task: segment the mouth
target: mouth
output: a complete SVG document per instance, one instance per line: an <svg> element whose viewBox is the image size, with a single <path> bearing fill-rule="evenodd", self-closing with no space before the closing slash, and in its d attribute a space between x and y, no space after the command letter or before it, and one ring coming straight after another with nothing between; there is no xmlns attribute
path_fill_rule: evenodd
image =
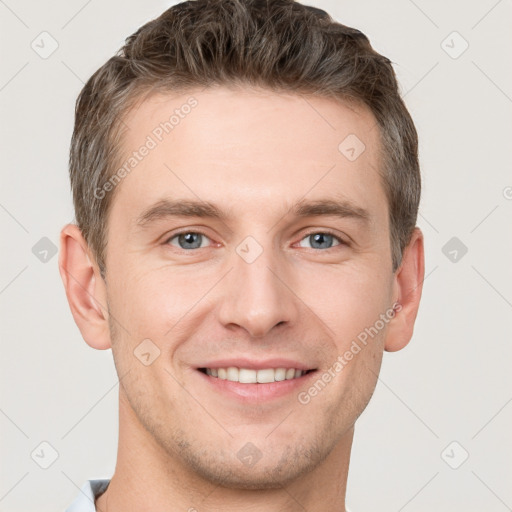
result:
<svg viewBox="0 0 512 512"><path fill-rule="evenodd" d="M218 396L222 396L239 403L251 404L268 402L272 403L276 400L284 399L293 400L302 388L307 387L314 376L318 372L318 368L309 368L305 365L296 361L279 359L258 362L244 359L218 361L196 368L196 374L209 391Z"/></svg>
<svg viewBox="0 0 512 512"><path fill-rule="evenodd" d="M208 368L198 368L199 371L212 378L243 384L266 384L291 380L298 379L305 375L315 371L314 369L304 370L296 368L283 368L285 367L256 369L248 368L232 367Z"/></svg>

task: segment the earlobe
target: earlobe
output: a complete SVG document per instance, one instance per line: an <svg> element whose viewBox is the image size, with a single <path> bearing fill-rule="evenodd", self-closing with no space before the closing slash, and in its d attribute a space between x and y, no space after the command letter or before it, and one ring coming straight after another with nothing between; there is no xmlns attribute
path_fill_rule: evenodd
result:
<svg viewBox="0 0 512 512"><path fill-rule="evenodd" d="M424 277L424 250L423 235L419 228L415 228L410 241L403 254L402 263L395 276L396 300L400 306L395 311L395 315L388 327L385 343L385 350L391 352L399 350L405 347L409 342L412 337L415 322L421 297Z"/></svg>
<svg viewBox="0 0 512 512"><path fill-rule="evenodd" d="M99 272L98 266L94 263L87 244L78 226L69 223L61 230L60 239L59 270L73 317L84 339L91 347L101 350L111 348L111 343L108 322L108 315L105 284Z"/></svg>

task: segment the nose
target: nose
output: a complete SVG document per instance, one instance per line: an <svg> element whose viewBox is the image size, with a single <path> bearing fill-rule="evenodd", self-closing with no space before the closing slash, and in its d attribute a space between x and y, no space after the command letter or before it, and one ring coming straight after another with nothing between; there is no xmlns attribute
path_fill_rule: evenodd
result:
<svg viewBox="0 0 512 512"><path fill-rule="evenodd" d="M252 337L265 337L273 328L283 324L294 324L298 316L298 297L293 293L291 285L292 279L284 261L270 249L265 249L255 261L246 260L237 253L233 254L233 268L224 281L222 293L221 304L218 310L218 319L224 327L230 329L243 328Z"/></svg>

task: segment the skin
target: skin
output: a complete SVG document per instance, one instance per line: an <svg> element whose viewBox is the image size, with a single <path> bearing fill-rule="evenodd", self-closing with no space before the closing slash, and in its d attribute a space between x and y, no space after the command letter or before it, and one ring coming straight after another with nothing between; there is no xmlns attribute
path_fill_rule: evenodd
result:
<svg viewBox="0 0 512 512"><path fill-rule="evenodd" d="M60 270L73 316L86 342L95 349L111 348L119 378L119 444L116 471L106 492L97 501L98 510L113 512L150 510L251 511L345 510L345 494L354 424L374 392L384 350L393 351L403 348L411 338L420 299L424 272L423 236L416 228L398 270L392 271L387 201L378 171L380 143L374 117L366 107L342 104L331 99L285 94L256 89L220 87L178 95L158 94L146 99L124 118L128 126L123 149L128 155L143 144L148 134L192 95L199 103L116 187L109 216L105 282L101 278L96 261L76 225L66 225L61 232ZM270 401L259 397L248 402L219 392L196 368L202 363L232 356L256 360L285 356L316 370L293 391ZM398 301L402 308L379 332L308 404L299 403L298 392L305 391L345 353L358 335ZM140 214L162 199L193 200L200 198L227 212L225 220L197 217L162 217L142 227L136 223ZM294 216L289 209L299 200L327 200L346 202L367 212L367 219L326 215ZM337 148L348 134L356 134L367 148L355 161L349 161ZM248 235L255 239L263 251L253 263L247 263L235 250ZM147 338L161 351L159 357L146 367L133 352ZM200 249L181 249L176 231L205 233ZM237 454L249 441L262 457L253 465L243 464ZM336 236L317 247L308 235L327 232Z"/></svg>

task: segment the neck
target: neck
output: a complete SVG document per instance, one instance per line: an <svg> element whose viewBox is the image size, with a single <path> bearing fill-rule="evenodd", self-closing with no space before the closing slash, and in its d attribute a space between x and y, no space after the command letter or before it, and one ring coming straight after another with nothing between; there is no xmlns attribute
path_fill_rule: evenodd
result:
<svg viewBox="0 0 512 512"><path fill-rule="evenodd" d="M107 489L96 501L97 512L141 512L145 510L158 510L164 512L183 510L191 512L225 512L249 510L253 512L296 512L306 510L327 510L338 512L345 512L345 498L350 454L354 430L350 429L340 440L326 459L311 471L281 488L254 490L226 488L203 479L174 458L170 457L140 423L121 391L120 397L118 454L115 472Z"/></svg>

